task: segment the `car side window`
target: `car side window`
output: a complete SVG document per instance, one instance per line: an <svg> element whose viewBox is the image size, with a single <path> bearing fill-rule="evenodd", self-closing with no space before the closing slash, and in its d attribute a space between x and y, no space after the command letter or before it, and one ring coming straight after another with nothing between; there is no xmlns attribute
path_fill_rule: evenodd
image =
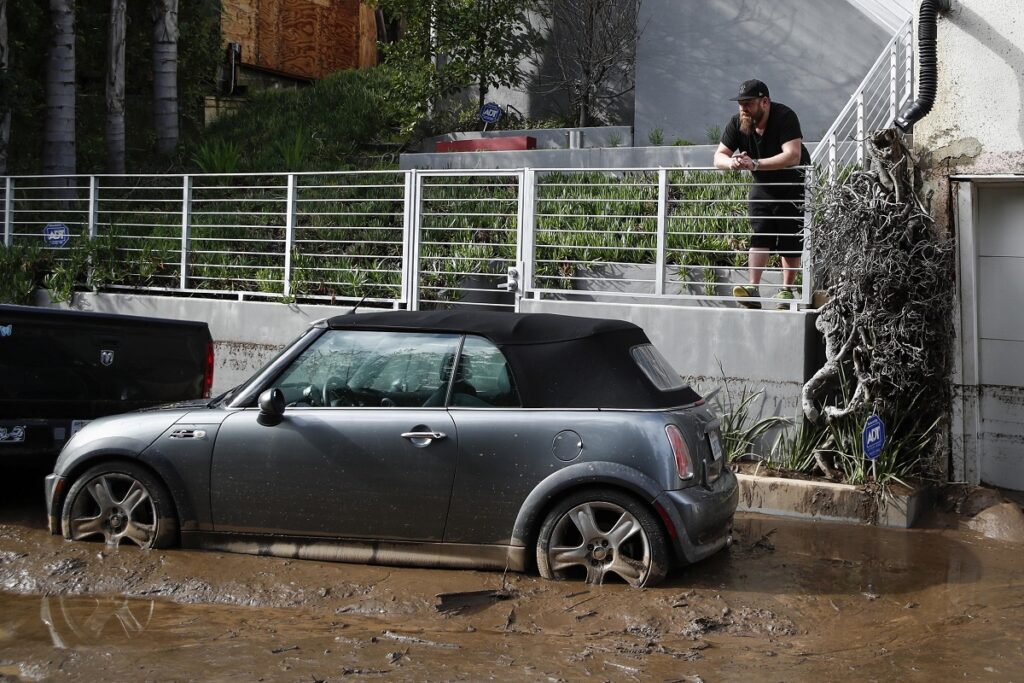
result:
<svg viewBox="0 0 1024 683"><path fill-rule="evenodd" d="M425 405L431 397L446 389L445 362L455 357L461 335L379 331L327 330L288 367L271 386L281 389L288 405L320 407L410 407Z"/></svg>
<svg viewBox="0 0 1024 683"><path fill-rule="evenodd" d="M458 371L452 389L451 405L467 407L519 407L521 404L511 371L503 354L492 342L481 337L467 336L463 345Z"/></svg>

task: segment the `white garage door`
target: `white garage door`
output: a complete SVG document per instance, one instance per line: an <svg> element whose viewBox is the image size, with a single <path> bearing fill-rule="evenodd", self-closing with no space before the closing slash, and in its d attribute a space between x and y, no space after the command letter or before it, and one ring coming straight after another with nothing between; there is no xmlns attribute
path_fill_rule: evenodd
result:
<svg viewBox="0 0 1024 683"><path fill-rule="evenodd" d="M979 444L982 482L1010 489L1024 490L1024 186L1017 184L978 186L976 231L978 380L979 384Z"/></svg>

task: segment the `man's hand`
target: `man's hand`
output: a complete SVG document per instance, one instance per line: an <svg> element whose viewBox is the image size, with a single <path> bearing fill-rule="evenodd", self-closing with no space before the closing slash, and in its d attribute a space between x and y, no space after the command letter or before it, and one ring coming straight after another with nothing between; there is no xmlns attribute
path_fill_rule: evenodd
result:
<svg viewBox="0 0 1024 683"><path fill-rule="evenodd" d="M736 152L731 158L730 170L753 170L753 159L749 156L747 152Z"/></svg>

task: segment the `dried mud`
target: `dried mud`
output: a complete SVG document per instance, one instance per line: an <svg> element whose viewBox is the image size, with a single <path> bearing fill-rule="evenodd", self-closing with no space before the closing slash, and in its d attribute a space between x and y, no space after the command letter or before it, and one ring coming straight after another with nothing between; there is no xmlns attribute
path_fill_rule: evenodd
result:
<svg viewBox="0 0 1024 683"><path fill-rule="evenodd" d="M611 680L700 681L943 680L1024 681L1024 546L990 540L968 531L946 528L904 531L791 521L748 515L737 517L737 545L708 561L674 572L663 586L647 590L544 581L532 575L365 566L179 550L151 551L67 542L46 533L36 483L13 487L8 481L0 511L0 680L325 681L373 679L424 680Z"/></svg>

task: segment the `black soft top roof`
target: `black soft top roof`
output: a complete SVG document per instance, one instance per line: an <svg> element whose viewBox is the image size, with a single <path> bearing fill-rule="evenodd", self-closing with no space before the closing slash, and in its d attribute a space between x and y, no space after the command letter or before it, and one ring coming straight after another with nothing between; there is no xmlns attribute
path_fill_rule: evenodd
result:
<svg viewBox="0 0 1024 683"><path fill-rule="evenodd" d="M617 330L643 330L634 324L626 321L540 313L519 314L515 313L472 310L438 310L434 311L389 311L374 313L341 315L326 320L331 329L356 329L409 330L474 334L487 338L501 346L561 342L579 339Z"/></svg>
<svg viewBox="0 0 1024 683"><path fill-rule="evenodd" d="M397 311L337 316L325 321L331 329L396 330L442 332L479 335L494 342L506 356L524 407L533 408L605 408L650 409L689 405L701 397L689 387L672 391L661 391L647 378L630 355L630 349L650 342L641 327L626 321L538 313L524 314L471 310L438 311Z"/></svg>

